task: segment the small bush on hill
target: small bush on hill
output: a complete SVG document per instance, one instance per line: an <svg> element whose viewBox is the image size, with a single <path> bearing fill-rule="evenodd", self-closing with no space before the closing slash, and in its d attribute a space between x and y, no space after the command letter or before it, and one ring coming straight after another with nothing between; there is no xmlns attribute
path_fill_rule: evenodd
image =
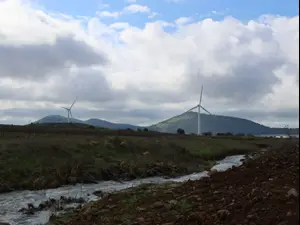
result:
<svg viewBox="0 0 300 225"><path fill-rule="evenodd" d="M177 134L185 134L185 133L184 129L178 128L177 130Z"/></svg>

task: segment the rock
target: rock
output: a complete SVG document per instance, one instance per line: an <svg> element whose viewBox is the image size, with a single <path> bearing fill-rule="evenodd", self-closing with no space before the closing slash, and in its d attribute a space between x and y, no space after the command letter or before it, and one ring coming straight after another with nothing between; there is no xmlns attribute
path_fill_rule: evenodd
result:
<svg viewBox="0 0 300 225"><path fill-rule="evenodd" d="M298 197L298 193L295 188L292 188L288 191L287 196L290 197Z"/></svg>
<svg viewBox="0 0 300 225"><path fill-rule="evenodd" d="M141 207L137 207L137 210L140 211L145 211L146 209Z"/></svg>
<svg viewBox="0 0 300 225"><path fill-rule="evenodd" d="M102 198L104 196L104 192L100 190L93 192L93 195L95 195Z"/></svg>
<svg viewBox="0 0 300 225"><path fill-rule="evenodd" d="M4 222L0 222L0 225L11 225L8 223Z"/></svg>
<svg viewBox="0 0 300 225"><path fill-rule="evenodd" d="M175 200L171 200L170 199L169 204L174 205L175 205L179 202Z"/></svg>
<svg viewBox="0 0 300 225"><path fill-rule="evenodd" d="M59 186L59 182L56 180L54 180L48 184L47 188L51 188L49 189L53 188L57 188Z"/></svg>
<svg viewBox="0 0 300 225"><path fill-rule="evenodd" d="M171 188L175 188L179 186L179 184L175 183L171 184L168 186Z"/></svg>
<svg viewBox="0 0 300 225"><path fill-rule="evenodd" d="M164 203L160 201L153 203L151 207L154 208L159 208L164 206Z"/></svg>
<svg viewBox="0 0 300 225"><path fill-rule="evenodd" d="M213 169L209 171L209 175L212 175L218 172L216 169Z"/></svg>
<svg viewBox="0 0 300 225"><path fill-rule="evenodd" d="M68 177L68 182L71 184L76 184L77 182L77 178L75 177Z"/></svg>
<svg viewBox="0 0 300 225"><path fill-rule="evenodd" d="M142 223L146 220L142 217L141 217L137 219L137 222Z"/></svg>
<svg viewBox="0 0 300 225"><path fill-rule="evenodd" d="M40 203L38 207L39 210L44 210L46 208L46 204L42 203Z"/></svg>
<svg viewBox="0 0 300 225"><path fill-rule="evenodd" d="M88 173L85 173L84 176L83 183L93 184L97 184L98 183L94 176Z"/></svg>
<svg viewBox="0 0 300 225"><path fill-rule="evenodd" d="M253 215L249 214L247 217L248 220L251 220L255 217Z"/></svg>
<svg viewBox="0 0 300 225"><path fill-rule="evenodd" d="M222 220L225 220L227 216L228 217L230 214L231 213L227 210L221 210L217 211L217 213L218 217Z"/></svg>
<svg viewBox="0 0 300 225"><path fill-rule="evenodd" d="M127 143L123 141L123 142L120 143L120 147L125 148L129 147L128 146L128 144Z"/></svg>

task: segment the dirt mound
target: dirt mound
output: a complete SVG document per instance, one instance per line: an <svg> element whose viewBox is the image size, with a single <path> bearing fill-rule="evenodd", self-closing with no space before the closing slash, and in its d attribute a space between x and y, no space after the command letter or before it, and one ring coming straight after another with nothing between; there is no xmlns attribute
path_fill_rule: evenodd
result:
<svg viewBox="0 0 300 225"><path fill-rule="evenodd" d="M288 146L284 149L267 151L255 160L248 159L240 168L233 168L225 172L216 173L199 181L191 181L181 184L172 184L156 186L150 185L140 187L110 195L106 195L102 200L81 209L74 214L55 219L56 224L79 225L99 224L103 225L118 224L160 224L164 225L179 224L208 224L216 225L223 224L280 225L299 224L299 146Z"/></svg>

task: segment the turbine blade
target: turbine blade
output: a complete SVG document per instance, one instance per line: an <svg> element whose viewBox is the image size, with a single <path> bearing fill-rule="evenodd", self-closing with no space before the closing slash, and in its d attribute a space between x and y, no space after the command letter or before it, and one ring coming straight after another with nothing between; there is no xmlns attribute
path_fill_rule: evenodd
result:
<svg viewBox="0 0 300 225"><path fill-rule="evenodd" d="M202 106L200 106L204 111L211 115L213 115L213 114L209 112L209 111Z"/></svg>
<svg viewBox="0 0 300 225"><path fill-rule="evenodd" d="M76 98L70 107L71 110L77 100L77 96Z"/></svg>
<svg viewBox="0 0 300 225"><path fill-rule="evenodd" d="M71 110L69 111L70 113L71 118L73 118Z"/></svg>
<svg viewBox="0 0 300 225"><path fill-rule="evenodd" d="M66 110L70 110L69 109L65 107L60 107Z"/></svg>
<svg viewBox="0 0 300 225"><path fill-rule="evenodd" d="M199 104L201 106L202 99L203 89L203 85L201 85L201 89L200 93Z"/></svg>
<svg viewBox="0 0 300 225"><path fill-rule="evenodd" d="M188 110L181 114L184 114L193 110L197 108L198 106L198 105Z"/></svg>
<svg viewBox="0 0 300 225"><path fill-rule="evenodd" d="M191 111L197 108L198 106L198 105L192 108L185 112L187 112Z"/></svg>

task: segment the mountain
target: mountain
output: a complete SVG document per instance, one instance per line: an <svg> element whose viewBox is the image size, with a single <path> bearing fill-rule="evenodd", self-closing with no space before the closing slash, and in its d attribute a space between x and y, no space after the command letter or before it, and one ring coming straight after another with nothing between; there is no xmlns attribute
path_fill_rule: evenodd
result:
<svg viewBox="0 0 300 225"><path fill-rule="evenodd" d="M92 125L98 127L102 127L112 129L130 129L136 130L137 129L141 127L129 124L118 123L114 123L99 119L91 119L84 121L84 122L90 125Z"/></svg>
<svg viewBox="0 0 300 225"><path fill-rule="evenodd" d="M137 129L141 127L129 124L118 123L114 123L107 121L99 119L95 119L81 120L73 118L69 118L72 123L80 123L90 125L97 127L101 127L111 129L117 130L120 129L132 129L136 130ZM58 115L49 115L33 123L43 124L48 123L48 124L59 123L67 123L68 121L67 117L62 116Z"/></svg>
<svg viewBox="0 0 300 225"><path fill-rule="evenodd" d="M229 132L235 134L239 133L260 135L263 134L274 135L278 135L287 134L287 128L273 128L262 125L257 123L250 120L234 117L214 115L201 114L201 132L224 133ZM197 113L193 112L187 112L189 113L182 114L148 127L149 130L168 133L176 133L178 128L184 129L186 133L197 133ZM72 123L79 123L116 130L121 129L131 129L136 130L141 127L129 124L117 123L113 123L105 120L97 119L80 120L72 118L70 119ZM43 118L35 122L40 124L47 123L66 123L68 122L67 118L62 116L56 115L51 115ZM289 130L291 134L299 134L299 128Z"/></svg>
<svg viewBox="0 0 300 225"><path fill-rule="evenodd" d="M68 121L67 117L62 116L58 115L50 115L48 116L47 116L33 123L43 124L48 123L50 124L51 123L68 123ZM70 117L70 121L73 123L83 123L85 122L77 119L71 118Z"/></svg>
<svg viewBox="0 0 300 225"><path fill-rule="evenodd" d="M250 120L234 117L214 115L201 114L201 122L200 124L201 128L201 132L224 133L229 132L235 134L239 133L260 135L263 134L268 134L272 135L279 134L287 134L287 128L273 128L262 125L254 122ZM149 127L149 130L152 130L160 132L175 133L178 128L184 129L186 133L197 133L197 112L189 112L184 114L183 114L169 119L156 124ZM299 130L298 128L296 129L291 129L292 133L298 134Z"/></svg>

